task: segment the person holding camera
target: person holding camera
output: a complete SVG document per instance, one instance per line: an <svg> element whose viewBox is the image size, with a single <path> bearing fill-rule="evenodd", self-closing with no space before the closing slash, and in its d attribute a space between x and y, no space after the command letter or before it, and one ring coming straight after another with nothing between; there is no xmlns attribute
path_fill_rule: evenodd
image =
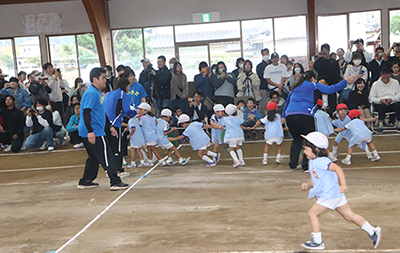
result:
<svg viewBox="0 0 400 253"><path fill-rule="evenodd" d="M43 65L44 77L44 79L47 84L52 90L50 94L49 93L50 100L55 102L58 111L63 114L64 112L63 103L62 86L61 77L60 79L61 72L59 68L54 69L52 64L48 62Z"/></svg>
<svg viewBox="0 0 400 253"><path fill-rule="evenodd" d="M259 89L260 85L260 80L257 74L257 73L252 72L252 68L253 66L251 61L250 60L246 60L243 65L243 70L244 71L239 74L237 82L237 86L238 90L237 97L248 97L248 96L253 98L257 101L261 101L261 97Z"/></svg>
<svg viewBox="0 0 400 253"><path fill-rule="evenodd" d="M192 120L193 121L201 122L204 121L206 115L208 110L206 106L201 102L203 98L203 93L200 91L195 91L193 98L189 99L189 104L190 108L188 114Z"/></svg>
<svg viewBox="0 0 400 253"><path fill-rule="evenodd" d="M217 64L217 68L216 75L212 75L213 79L212 84L215 90L214 94L215 96L215 101L213 101L217 104L221 104L225 106L229 104L234 104L234 99L237 92L236 80L231 73L227 74L227 68L224 62L220 60Z"/></svg>
<svg viewBox="0 0 400 253"><path fill-rule="evenodd" d="M202 91L204 98L208 98L213 99L214 93L214 89L212 85L212 79L213 73L209 70L208 65L206 62L203 61L199 63L199 69L200 73L194 76L194 84L197 90Z"/></svg>
<svg viewBox="0 0 400 253"><path fill-rule="evenodd" d="M384 59L390 63L390 65L391 65L396 62L400 62L400 44L399 42L395 42L391 45L393 46L387 50L384 55ZM392 50L393 50L394 56L390 56Z"/></svg>
<svg viewBox="0 0 400 253"><path fill-rule="evenodd" d="M361 65L367 67L367 64L373 60L373 53L366 51L364 47L364 40L360 38L354 41L350 39L348 51L345 53L344 58L346 62L351 63L353 58L352 57L355 53L359 53L361 55L362 59ZM356 45L356 51L351 51L354 45L355 47Z"/></svg>
<svg viewBox="0 0 400 253"><path fill-rule="evenodd" d="M5 102L6 108L0 108L0 116L2 116L4 120L4 127L0 125L0 143L11 145L4 151L11 151L15 153L19 152L23 144L24 138L25 117L21 110L18 109L15 105L16 100L14 96L8 95L5 98Z"/></svg>
<svg viewBox="0 0 400 253"><path fill-rule="evenodd" d="M9 76L5 74L4 75L1 68L0 70L0 90L4 88L4 86L7 82L5 79L5 77Z"/></svg>
<svg viewBox="0 0 400 253"><path fill-rule="evenodd" d="M24 112L31 106L31 100L30 95L27 90L24 89L19 86L18 79L14 77L11 77L9 81L5 86L0 92L3 96L6 95L10 95L15 97L17 108Z"/></svg>
<svg viewBox="0 0 400 253"><path fill-rule="evenodd" d="M171 107L171 82L172 76L171 71L167 68L166 63L166 57L162 55L157 58L157 64L159 69L158 71L152 70L150 72L154 77L154 83L153 98L155 99L154 104L155 109L156 107L157 113L158 118L162 109L166 107Z"/></svg>
<svg viewBox="0 0 400 253"><path fill-rule="evenodd" d="M40 76L40 72L36 70L34 70L30 75L33 81L32 80L29 86L29 91L30 91L33 104L36 104L37 99L39 98L43 98L47 100L47 101L51 101L50 100L49 94L51 93L52 89L48 86L43 77Z"/></svg>
<svg viewBox="0 0 400 253"><path fill-rule="evenodd" d="M153 70L152 65L150 62L150 60L146 58L145 58L141 60L141 61L143 69L139 76L139 78L138 82L145 88L146 93L150 96L150 82L152 82L151 70Z"/></svg>
<svg viewBox="0 0 400 253"><path fill-rule="evenodd" d="M382 47L377 47L375 50L374 60L369 63L367 67L367 68L370 73L370 85L371 85L376 81L379 79L381 70L384 68L390 67L390 66L387 61L383 59L384 55L385 55L384 50Z"/></svg>
<svg viewBox="0 0 400 253"><path fill-rule="evenodd" d="M86 90L86 86L82 79L79 77L75 79L75 83L74 90L71 92L70 97L76 96L79 101L81 101L82 97Z"/></svg>

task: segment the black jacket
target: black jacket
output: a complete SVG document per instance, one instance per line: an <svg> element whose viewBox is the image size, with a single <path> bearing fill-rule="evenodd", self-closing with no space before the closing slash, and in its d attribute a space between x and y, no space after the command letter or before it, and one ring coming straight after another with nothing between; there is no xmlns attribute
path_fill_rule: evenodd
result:
<svg viewBox="0 0 400 253"><path fill-rule="evenodd" d="M59 131L61 128L61 126L58 126L54 125L53 120L52 112L48 111L50 110L45 109L43 113L41 114L42 118L46 120L51 128L52 128L54 133ZM39 133L39 132L43 131L44 127L39 123L37 118L32 112L31 116L33 124L32 133L33 134Z"/></svg>
<svg viewBox="0 0 400 253"><path fill-rule="evenodd" d="M264 77L264 71L267 66L273 63L272 62L271 60L268 60L268 62L263 61L257 65L256 70L258 76L260 80L260 90L268 90L268 83Z"/></svg>
<svg viewBox="0 0 400 253"><path fill-rule="evenodd" d="M208 109L202 102L201 104L201 110L198 109L198 107L192 106L190 108L188 113L191 119L193 119L194 114L195 110L199 118L193 121L195 121L199 122L203 121L206 115Z"/></svg>
<svg viewBox="0 0 400 253"><path fill-rule="evenodd" d="M170 93L171 85L171 81L172 75L169 69L165 66L157 71L156 70L156 74L154 77L154 90L153 97L156 99L170 99L171 97L171 91Z"/></svg>
<svg viewBox="0 0 400 253"><path fill-rule="evenodd" d="M383 60L382 61L380 66L377 61L374 59L368 64L367 68L371 75L370 84L370 86L376 81L379 79L382 68L386 67L390 68L390 64L387 61Z"/></svg>
<svg viewBox="0 0 400 253"><path fill-rule="evenodd" d="M8 132L12 135L17 134L18 136L22 136L24 134L23 130L25 126L25 117L22 111L17 108L14 105L14 108L10 110L6 107L0 109L0 116L3 116L4 124L4 130Z"/></svg>

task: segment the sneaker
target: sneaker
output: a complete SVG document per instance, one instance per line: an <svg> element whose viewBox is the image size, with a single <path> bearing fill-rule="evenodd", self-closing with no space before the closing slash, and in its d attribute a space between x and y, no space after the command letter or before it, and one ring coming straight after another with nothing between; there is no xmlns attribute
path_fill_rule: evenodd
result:
<svg viewBox="0 0 400 253"><path fill-rule="evenodd" d="M23 151L27 149L25 145L25 143L24 143L21 148L21 151Z"/></svg>
<svg viewBox="0 0 400 253"><path fill-rule="evenodd" d="M123 158L122 166L127 166L128 164L128 162Z"/></svg>
<svg viewBox="0 0 400 253"><path fill-rule="evenodd" d="M109 178L109 176L107 170L105 172L105 177L108 178Z"/></svg>
<svg viewBox="0 0 400 253"><path fill-rule="evenodd" d="M81 189L86 189L95 188L99 186L99 184L97 183L91 182L87 182L89 183L79 183L77 186L78 189L83 190Z"/></svg>
<svg viewBox="0 0 400 253"><path fill-rule="evenodd" d="M220 153L216 153L216 157L213 158L215 159L213 159L216 164L219 162L220 158Z"/></svg>
<svg viewBox="0 0 400 253"><path fill-rule="evenodd" d="M318 250L322 250L325 249L325 246L323 242L319 243L314 242L314 240L310 240L312 241L302 243L301 245L305 248L308 249Z"/></svg>
<svg viewBox="0 0 400 253"><path fill-rule="evenodd" d="M236 168L240 166L241 164L241 162L239 160L233 163L233 167Z"/></svg>
<svg viewBox="0 0 400 253"><path fill-rule="evenodd" d="M136 168L136 163L132 161L125 167L132 169L132 168Z"/></svg>
<svg viewBox="0 0 400 253"><path fill-rule="evenodd" d="M275 162L278 164L282 163L281 162L281 158L276 158Z"/></svg>
<svg viewBox="0 0 400 253"><path fill-rule="evenodd" d="M54 147L50 146L48 147L48 151L54 151Z"/></svg>
<svg viewBox="0 0 400 253"><path fill-rule="evenodd" d="M130 173L128 172L119 172L118 171L117 176L121 178L128 177L130 176Z"/></svg>
<svg viewBox="0 0 400 253"><path fill-rule="evenodd" d="M241 160L240 162L240 166L245 166L246 165L244 161L245 160Z"/></svg>
<svg viewBox="0 0 400 253"><path fill-rule="evenodd" d="M375 231L373 235L369 237L372 239L374 248L377 248L380 242L382 235L382 228L378 226L376 226L374 227L374 231Z"/></svg>
<svg viewBox="0 0 400 253"><path fill-rule="evenodd" d="M146 167L145 163L139 163L137 166L137 168Z"/></svg>
<svg viewBox="0 0 400 253"><path fill-rule="evenodd" d="M380 158L378 154L377 156L373 156L370 160L372 161L376 161L380 160Z"/></svg>
<svg viewBox="0 0 400 253"><path fill-rule="evenodd" d="M166 165L171 166L176 164L177 163L172 160L167 160L166 163Z"/></svg>
<svg viewBox="0 0 400 253"><path fill-rule="evenodd" d="M267 160L262 160L262 165L267 165L268 164Z"/></svg>
<svg viewBox="0 0 400 253"><path fill-rule="evenodd" d="M216 163L214 162L211 162L207 163L203 166L208 167L212 167L216 166Z"/></svg>
<svg viewBox="0 0 400 253"><path fill-rule="evenodd" d="M305 173L309 173L309 169L306 169L302 171Z"/></svg>
<svg viewBox="0 0 400 253"><path fill-rule="evenodd" d="M84 146L83 142L82 142L78 144L75 144L73 147L73 148L78 149L79 148L83 148Z"/></svg>
<svg viewBox="0 0 400 253"><path fill-rule="evenodd" d="M186 158L182 158L184 159L180 161L179 164L182 165L182 166L187 164L191 159L190 157Z"/></svg>
<svg viewBox="0 0 400 253"><path fill-rule="evenodd" d="M336 159L338 156L339 155L335 152L331 152L331 153Z"/></svg>
<svg viewBox="0 0 400 253"><path fill-rule="evenodd" d="M154 166L153 162L145 162L144 165L146 167L150 167Z"/></svg>
<svg viewBox="0 0 400 253"><path fill-rule="evenodd" d="M4 152L10 152L12 149L12 145L8 145L7 148L4 149Z"/></svg>
<svg viewBox="0 0 400 253"><path fill-rule="evenodd" d="M113 191L123 190L128 188L129 186L130 185L122 182L119 183L110 187L110 190Z"/></svg>
<svg viewBox="0 0 400 253"><path fill-rule="evenodd" d="M351 160L347 158L346 158L342 160L341 163L347 165L351 165Z"/></svg>
<svg viewBox="0 0 400 253"><path fill-rule="evenodd" d="M167 164L168 163L164 160L162 160L159 162L159 166L166 166Z"/></svg>
<svg viewBox="0 0 400 253"><path fill-rule="evenodd" d="M370 152L366 152L367 158L368 160L369 158L369 160L373 158L373 156Z"/></svg>
<svg viewBox="0 0 400 253"><path fill-rule="evenodd" d="M333 162L336 162L337 160L337 159L332 152L328 154L328 158Z"/></svg>
<svg viewBox="0 0 400 253"><path fill-rule="evenodd" d="M379 128L376 130L376 134L383 134L383 128Z"/></svg>
<svg viewBox="0 0 400 253"><path fill-rule="evenodd" d="M38 149L41 150L45 150L47 143L47 141L44 141L44 142L40 148Z"/></svg>

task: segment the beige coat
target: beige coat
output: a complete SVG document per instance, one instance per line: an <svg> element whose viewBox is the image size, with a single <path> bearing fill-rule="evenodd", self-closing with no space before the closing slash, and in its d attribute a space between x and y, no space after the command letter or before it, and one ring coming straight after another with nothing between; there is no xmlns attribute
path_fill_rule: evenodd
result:
<svg viewBox="0 0 400 253"><path fill-rule="evenodd" d="M189 89L186 75L182 73L183 74L179 76L173 73L172 75L171 82L171 100L175 100L177 94L182 100L184 94L185 95L188 97L189 97Z"/></svg>
<svg viewBox="0 0 400 253"><path fill-rule="evenodd" d="M261 100L261 96L259 91L260 81L259 77L258 77L257 73L253 72L252 72L250 76L250 77L252 80L251 84L252 88L253 94L254 99L257 101ZM247 84L245 88L244 85L245 87L244 83L246 79L246 73L243 72L239 74L237 82L237 86L238 90L237 97L238 97L249 96L246 94ZM249 83L250 81L251 80L247 80L246 83Z"/></svg>

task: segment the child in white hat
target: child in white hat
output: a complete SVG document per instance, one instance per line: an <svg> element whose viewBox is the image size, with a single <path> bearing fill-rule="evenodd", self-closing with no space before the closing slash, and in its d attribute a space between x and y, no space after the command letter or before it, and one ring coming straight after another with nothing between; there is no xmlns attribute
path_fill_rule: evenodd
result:
<svg viewBox="0 0 400 253"><path fill-rule="evenodd" d="M222 130L218 127L222 126L222 124L224 117L225 113L225 109L223 105L221 104L216 104L213 108L215 114L212 115L210 121L210 125L219 128L217 129L212 129L211 132L211 142L215 144L214 145L213 152L217 153L219 159L218 147L223 144L223 142L221 138Z"/></svg>
<svg viewBox="0 0 400 253"><path fill-rule="evenodd" d="M381 239L381 228L377 226L373 227L361 216L353 212L348 203L344 194L347 190L347 186L345 176L343 170L329 159L327 150L329 143L326 136L319 132L311 132L307 136L301 135L304 139L303 146L305 154L309 160L309 170L311 178L308 182L301 185L302 190L310 189L308 199L316 197L317 201L307 213L311 222L312 232L312 240L308 242L303 243L302 246L308 249L314 249L321 250L325 248L322 238L318 216L330 209L335 210L341 214L347 220L353 222L367 232L372 240L374 248L377 248Z"/></svg>

